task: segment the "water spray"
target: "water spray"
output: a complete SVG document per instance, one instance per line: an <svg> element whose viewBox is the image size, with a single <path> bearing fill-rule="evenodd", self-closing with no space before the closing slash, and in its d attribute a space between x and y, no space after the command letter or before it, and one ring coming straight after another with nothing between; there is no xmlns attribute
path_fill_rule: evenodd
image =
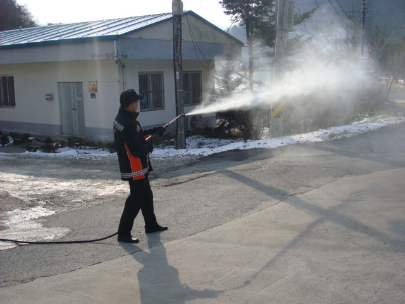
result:
<svg viewBox="0 0 405 304"><path fill-rule="evenodd" d="M198 115L229 111L230 110L249 110L257 108L271 109L281 101L294 101L294 107L300 107L299 101L299 97L318 92L329 92L333 95L342 94L346 94L346 100L351 101L352 92L357 92L369 84L371 79L366 67L365 61L357 56L336 56L335 60L330 60L319 58L313 55L307 55L305 62L302 66L297 65L296 69L289 72L286 76L279 79L277 81L264 83L260 91L252 92L238 92L229 97L222 98L212 102L203 102L200 106L185 115Z"/></svg>

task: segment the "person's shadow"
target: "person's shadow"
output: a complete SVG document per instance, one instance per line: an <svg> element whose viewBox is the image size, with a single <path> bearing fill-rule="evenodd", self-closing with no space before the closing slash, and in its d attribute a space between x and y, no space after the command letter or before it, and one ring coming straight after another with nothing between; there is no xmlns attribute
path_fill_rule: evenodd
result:
<svg viewBox="0 0 405 304"><path fill-rule="evenodd" d="M160 237L160 233L147 234L148 242L149 252L145 251L137 252L132 254L135 260L144 265L137 274L139 285L141 304L172 303L180 304L196 299L204 299L215 298L224 291L207 289L201 290L195 290L190 288L184 283L180 282L179 271L168 263L165 246L161 242ZM123 246L126 251L130 252L132 246Z"/></svg>

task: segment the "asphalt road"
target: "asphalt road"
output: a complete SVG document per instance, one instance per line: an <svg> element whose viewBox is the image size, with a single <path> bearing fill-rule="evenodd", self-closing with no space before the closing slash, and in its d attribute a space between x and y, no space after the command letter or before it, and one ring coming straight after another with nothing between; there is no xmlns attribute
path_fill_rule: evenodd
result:
<svg viewBox="0 0 405 304"><path fill-rule="evenodd" d="M324 186L339 186L339 181L346 177L369 179L369 195L389 198L393 192L401 196L404 190L398 187L377 188L373 183L373 173L394 171L405 166L405 124L403 123L358 136L329 142L295 145L272 150L231 151L207 157L193 165L174 172L170 172L153 181L156 213L161 224L169 226L169 231L161 234L155 238L147 238L143 231L143 220L138 217L132 234L141 239L139 246L122 246L113 238L101 242L85 244L51 245L26 245L0 252L1 286L10 286L33 280L40 277L47 277L76 270L107 261L149 248L154 248L174 240L178 240L236 220L265 209L276 207L281 202L291 201L294 196L307 194ZM60 213L40 220L47 227L68 227L72 232L60 240L89 239L96 238L115 233L124 202L112 201L113 202L82 209ZM387 244L392 251L405 253L405 222L404 201L397 202L399 219L391 225L396 237L388 239ZM323 197L312 198L327 207L329 194L325 193ZM399 174L386 174L388 178L405 180L401 170ZM356 232L369 234L360 223L355 223ZM356 199L356 193L347 192L347 203ZM348 218L342 218L341 226L353 225ZM310 204L302 206L316 212ZM342 188L341 191L344 195L348 189ZM382 199L378 204L385 204Z"/></svg>

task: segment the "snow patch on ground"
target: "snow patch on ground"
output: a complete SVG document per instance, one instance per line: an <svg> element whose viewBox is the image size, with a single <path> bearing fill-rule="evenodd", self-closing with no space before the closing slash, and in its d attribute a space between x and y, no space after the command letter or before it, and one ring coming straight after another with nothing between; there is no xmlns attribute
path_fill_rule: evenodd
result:
<svg viewBox="0 0 405 304"><path fill-rule="evenodd" d="M24 241L44 241L51 240L55 238L59 238L65 235L69 232L69 228L52 227L54 228L46 228L40 223L34 221L32 220L36 219L54 214L55 213L41 206L37 206L28 210L23 210L17 209L8 212L9 216L9 220L4 224L10 228L0 232L0 238L5 239L16 239ZM7 242L0 242L0 250L3 250L13 248L17 246L15 243Z"/></svg>

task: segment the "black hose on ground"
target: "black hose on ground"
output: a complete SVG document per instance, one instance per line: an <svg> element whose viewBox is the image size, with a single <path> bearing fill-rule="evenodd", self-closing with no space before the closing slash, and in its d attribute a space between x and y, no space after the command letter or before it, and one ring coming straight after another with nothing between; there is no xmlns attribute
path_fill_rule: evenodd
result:
<svg viewBox="0 0 405 304"><path fill-rule="evenodd" d="M32 244L43 245L62 244L69 244L88 243L95 242L104 240L112 237L118 234L118 232L117 232L113 234L102 238L89 240L67 241L25 241L9 239L4 239L0 238L0 241L5 242L11 242L25 244Z"/></svg>

